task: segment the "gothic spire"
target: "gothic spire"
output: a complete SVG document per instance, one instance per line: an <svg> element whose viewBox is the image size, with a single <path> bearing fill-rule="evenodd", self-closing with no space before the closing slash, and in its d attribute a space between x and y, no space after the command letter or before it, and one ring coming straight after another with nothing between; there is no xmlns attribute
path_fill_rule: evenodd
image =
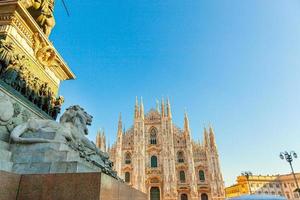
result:
<svg viewBox="0 0 300 200"><path fill-rule="evenodd" d="M122 121L121 112L119 115L118 128L118 135L119 137L121 133L122 135Z"/></svg>
<svg viewBox="0 0 300 200"><path fill-rule="evenodd" d="M159 102L156 98L156 110L159 114Z"/></svg>
<svg viewBox="0 0 300 200"><path fill-rule="evenodd" d="M209 147L209 139L207 130L204 126L204 145L205 147Z"/></svg>
<svg viewBox="0 0 300 200"><path fill-rule="evenodd" d="M162 97L161 106L161 113L162 119L165 115L165 109L164 100Z"/></svg>
<svg viewBox="0 0 300 200"><path fill-rule="evenodd" d="M143 99L141 96L141 100L140 111L140 116L143 120L144 118L144 110Z"/></svg>
<svg viewBox="0 0 300 200"><path fill-rule="evenodd" d="M136 95L135 109L135 118L138 118L139 116L139 109L138 98Z"/></svg>
<svg viewBox="0 0 300 200"><path fill-rule="evenodd" d="M209 129L209 133L210 145L212 148L216 148L215 137L214 131L212 125L210 125Z"/></svg>
<svg viewBox="0 0 300 200"><path fill-rule="evenodd" d="M99 149L100 148L101 142L101 128L98 132L97 130L96 141L96 145Z"/></svg>
<svg viewBox="0 0 300 200"><path fill-rule="evenodd" d="M170 102L168 97L167 102L167 115L170 120L172 117L171 107Z"/></svg>
<svg viewBox="0 0 300 200"><path fill-rule="evenodd" d="M187 112L185 112L184 119L184 131L186 132L190 132L189 121L188 117Z"/></svg>

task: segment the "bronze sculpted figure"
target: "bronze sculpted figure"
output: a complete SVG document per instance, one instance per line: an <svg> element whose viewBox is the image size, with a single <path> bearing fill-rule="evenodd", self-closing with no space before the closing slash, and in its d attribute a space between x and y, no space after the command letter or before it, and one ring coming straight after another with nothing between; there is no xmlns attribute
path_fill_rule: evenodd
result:
<svg viewBox="0 0 300 200"><path fill-rule="evenodd" d="M48 36L50 35L51 31L55 25L55 21L53 13L54 9L54 0L22 0L22 4L25 6L36 21L38 24L42 29L44 33Z"/></svg>
<svg viewBox="0 0 300 200"><path fill-rule="evenodd" d="M25 55L20 54L16 56L10 61L10 62L7 67L4 74L3 73L4 80L5 82L15 88L17 84L17 80L19 73L20 67L24 66L24 64L26 61Z"/></svg>
<svg viewBox="0 0 300 200"><path fill-rule="evenodd" d="M14 46L13 43L5 41L6 40L2 39L0 41L0 75L3 74L3 73L5 69L9 64L11 60L13 57Z"/></svg>
<svg viewBox="0 0 300 200"><path fill-rule="evenodd" d="M51 88L48 83L41 80L32 73L29 70L30 65L27 58L24 54L19 54L14 51L14 45L10 42L0 39L0 78L8 85L9 85L49 115L55 119L58 115L60 113L61 107L64 101L63 97L60 96L58 97L53 93ZM34 38L34 47L35 53L37 57L41 64L48 67L55 66L56 60L54 51L51 47L47 47L46 43L43 43L41 39L39 34L37 33Z"/></svg>

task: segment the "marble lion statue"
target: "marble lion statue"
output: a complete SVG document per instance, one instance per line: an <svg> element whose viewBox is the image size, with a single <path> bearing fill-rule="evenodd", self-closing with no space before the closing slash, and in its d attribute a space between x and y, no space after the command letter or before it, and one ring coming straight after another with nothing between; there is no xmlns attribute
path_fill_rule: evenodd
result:
<svg viewBox="0 0 300 200"><path fill-rule="evenodd" d="M30 144L35 143L69 143L75 144L93 153L93 152L107 159L108 159L108 154L103 152L96 147L97 146L86 137L88 134L88 130L87 126L91 125L92 119L93 117L83 110L84 109L77 105L67 108L65 112L61 117L59 122L52 120L30 119L25 123L18 125L11 133L11 139L16 143Z"/></svg>

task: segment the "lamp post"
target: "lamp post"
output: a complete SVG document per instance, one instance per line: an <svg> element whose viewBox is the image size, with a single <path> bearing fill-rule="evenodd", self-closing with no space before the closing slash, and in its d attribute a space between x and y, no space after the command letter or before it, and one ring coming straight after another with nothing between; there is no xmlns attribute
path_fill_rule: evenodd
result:
<svg viewBox="0 0 300 200"><path fill-rule="evenodd" d="M253 175L252 172L248 171L244 172L242 172L241 175L246 177L247 182L249 191L251 196L252 193L251 188L249 181L249 177Z"/></svg>
<svg viewBox="0 0 300 200"><path fill-rule="evenodd" d="M285 159L289 164L291 168L292 173L294 178L295 184L296 182L296 187L297 187L295 191L297 191L300 195L300 191L298 183L296 176L294 172L293 166L292 164L293 158L297 158L298 157L296 153L297 152L291 151L289 154L286 150L285 152L281 152L280 154L280 158L283 160Z"/></svg>

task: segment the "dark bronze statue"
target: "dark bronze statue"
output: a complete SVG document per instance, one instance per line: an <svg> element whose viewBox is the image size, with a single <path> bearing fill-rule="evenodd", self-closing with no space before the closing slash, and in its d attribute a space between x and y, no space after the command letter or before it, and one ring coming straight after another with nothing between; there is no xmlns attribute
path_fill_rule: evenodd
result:
<svg viewBox="0 0 300 200"><path fill-rule="evenodd" d="M13 59L13 55L14 47L13 43L5 41L6 40L1 39L0 42L0 75L2 75L12 59Z"/></svg>
<svg viewBox="0 0 300 200"><path fill-rule="evenodd" d="M64 101L63 97L56 97L52 91L48 83L44 82L41 80L28 70L29 67L28 60L24 54L13 55L9 50L14 48L11 44L0 39L0 78L8 85L9 85L41 109L45 112L50 116L56 119L61 110L61 107Z"/></svg>
<svg viewBox="0 0 300 200"><path fill-rule="evenodd" d="M49 36L51 32L51 31L55 25L55 21L53 13L54 9L54 0L21 0L22 4L27 8L29 12L33 17L37 23L41 28L46 35Z"/></svg>

